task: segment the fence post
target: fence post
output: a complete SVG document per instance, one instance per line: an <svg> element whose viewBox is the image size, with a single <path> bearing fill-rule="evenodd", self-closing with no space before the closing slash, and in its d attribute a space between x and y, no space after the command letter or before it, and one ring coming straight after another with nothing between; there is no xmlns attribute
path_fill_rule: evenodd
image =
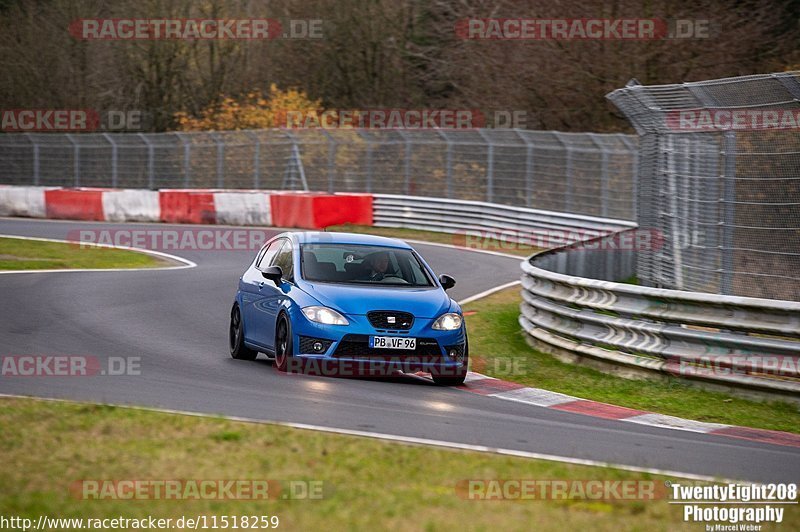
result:
<svg viewBox="0 0 800 532"><path fill-rule="evenodd" d="M365 178L366 184L365 182L366 193L372 193L373 165L373 148L371 140L366 136L365 136L361 130L357 130L357 134L367 143L366 177Z"/></svg>
<svg viewBox="0 0 800 532"><path fill-rule="evenodd" d="M246 131L246 133L250 138L254 140L254 147L253 170L253 189L260 189L260 150L261 146L260 139L253 131Z"/></svg>
<svg viewBox="0 0 800 532"><path fill-rule="evenodd" d="M322 131L326 138L328 143L328 166L327 170L328 190L329 193L333 194L335 190L335 181L336 169L335 165L337 145L335 139L322 127Z"/></svg>
<svg viewBox="0 0 800 532"><path fill-rule="evenodd" d="M108 141L111 146L112 152L111 162L112 168L112 173L111 178L112 188L116 188L118 184L118 149L117 145L111 136L107 133L103 133L103 137Z"/></svg>
<svg viewBox="0 0 800 532"><path fill-rule="evenodd" d="M562 134L558 132L553 132L559 142L563 147L565 151L566 161L566 166L565 170L566 180L565 205L565 212L572 212L573 208L573 197L574 192L573 173L573 164L572 147L562 138Z"/></svg>
<svg viewBox="0 0 800 532"><path fill-rule="evenodd" d="M191 145L184 134L185 133L176 132L175 134L181 141L183 145L183 164L184 168L183 175L183 184L184 188L189 188L191 172L190 168L191 164Z"/></svg>
<svg viewBox="0 0 800 532"><path fill-rule="evenodd" d="M224 156L225 146L216 133L212 133L211 136L216 144L216 187L220 189L224 188Z"/></svg>
<svg viewBox="0 0 800 532"><path fill-rule="evenodd" d="M639 151L638 146L634 146L628 135L622 134L617 134L617 135L627 147L632 157L632 185L631 189L632 195L632 218L637 220L638 212L638 197L639 175Z"/></svg>
<svg viewBox="0 0 800 532"><path fill-rule="evenodd" d="M138 135L146 145L148 150L148 188L152 190L155 188L154 163L154 148L147 136L142 133L138 133Z"/></svg>
<svg viewBox="0 0 800 532"><path fill-rule="evenodd" d="M446 159L445 163L446 167L446 197L451 200L453 196L452 177L453 172L452 163L452 159L453 155L452 150L453 144L450 138L440 129L437 128L433 130L438 134L440 138L444 139L447 144L446 153Z"/></svg>
<svg viewBox="0 0 800 532"><path fill-rule="evenodd" d="M74 186L79 188L80 184L80 148L73 138L71 134L67 133L66 136L68 140L73 146L73 172Z"/></svg>
<svg viewBox="0 0 800 532"><path fill-rule="evenodd" d="M609 199L608 197L609 191L608 154L606 148L597 139L596 133L587 133L587 135L595 146L597 147L601 154L601 175L600 180L601 202L601 217L609 217Z"/></svg>
<svg viewBox="0 0 800 532"><path fill-rule="evenodd" d="M735 215L736 184L735 180L736 170L736 131L726 131L724 135L723 155L724 159L723 184L723 196L720 201L723 202L722 245L722 267L720 289L720 293L724 295L733 294L733 278L734 264L733 255Z"/></svg>
<svg viewBox="0 0 800 532"><path fill-rule="evenodd" d="M494 178L494 146L490 138L485 133L484 129L478 129L477 131L487 144L487 175L486 173L487 184L486 201L490 204L493 200Z"/></svg>
<svg viewBox="0 0 800 532"><path fill-rule="evenodd" d="M32 137L30 133L25 133L25 135L32 144L33 181L34 186L38 186L40 182L40 151L38 142Z"/></svg>
<svg viewBox="0 0 800 532"><path fill-rule="evenodd" d="M519 129L514 129L514 131L518 137L522 140L526 147L525 176L525 205L529 208L531 207L533 188L534 151L533 153L534 146L525 135L522 134Z"/></svg>
<svg viewBox="0 0 800 532"><path fill-rule="evenodd" d="M402 137L405 142L404 171L404 180L405 184L404 187L406 195L411 195L411 167L412 145L409 137L401 130L397 130L398 134Z"/></svg>

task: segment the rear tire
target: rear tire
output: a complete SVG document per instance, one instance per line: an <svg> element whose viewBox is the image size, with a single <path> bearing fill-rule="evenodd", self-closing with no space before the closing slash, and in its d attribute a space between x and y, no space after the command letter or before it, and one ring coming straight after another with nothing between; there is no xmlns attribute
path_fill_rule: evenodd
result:
<svg viewBox="0 0 800 532"><path fill-rule="evenodd" d="M229 344L231 357L238 360L255 360L259 352L249 349L244 343L244 338L243 321L238 303L234 303L231 312L231 320L229 330Z"/></svg>
<svg viewBox="0 0 800 532"><path fill-rule="evenodd" d="M275 349L275 366L279 371L286 372L289 366L289 362L293 357L292 335L291 324L286 314L282 313L279 318L276 326Z"/></svg>

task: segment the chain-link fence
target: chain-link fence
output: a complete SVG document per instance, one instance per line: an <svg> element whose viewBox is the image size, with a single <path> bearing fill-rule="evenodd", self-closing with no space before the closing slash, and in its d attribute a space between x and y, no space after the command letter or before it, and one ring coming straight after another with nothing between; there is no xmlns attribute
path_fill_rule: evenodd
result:
<svg viewBox="0 0 800 532"><path fill-rule="evenodd" d="M656 252L638 254L637 275L643 285L725 294L800 301L800 72L781 73L661 86L641 86L634 82L607 95L633 124L640 136L640 160L637 221L641 227L659 229L665 236L665 245Z"/></svg>
<svg viewBox="0 0 800 532"><path fill-rule="evenodd" d="M21 185L96 186L152 188L306 189L323 191L389 193L483 201L605 217L633 220L635 211L636 137L632 135L546 132L521 130L353 130L312 129L146 134L0 134L0 183Z"/></svg>

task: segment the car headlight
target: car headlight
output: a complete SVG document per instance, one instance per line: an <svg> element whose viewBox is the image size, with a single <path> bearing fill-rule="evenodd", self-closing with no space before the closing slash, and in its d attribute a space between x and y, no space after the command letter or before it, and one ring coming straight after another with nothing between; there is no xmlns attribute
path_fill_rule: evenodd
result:
<svg viewBox="0 0 800 532"><path fill-rule="evenodd" d="M314 322L329 325L348 325L349 323L347 319L339 313L331 308L320 306L310 306L302 309L302 311L306 318Z"/></svg>
<svg viewBox="0 0 800 532"><path fill-rule="evenodd" d="M450 331L459 329L463 322L462 316L456 313L447 313L442 315L433 323L432 328L438 330Z"/></svg>

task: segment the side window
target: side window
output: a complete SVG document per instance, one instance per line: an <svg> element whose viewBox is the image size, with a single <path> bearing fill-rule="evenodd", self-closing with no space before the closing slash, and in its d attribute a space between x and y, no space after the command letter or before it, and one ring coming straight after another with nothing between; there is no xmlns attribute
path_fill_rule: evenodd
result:
<svg viewBox="0 0 800 532"><path fill-rule="evenodd" d="M285 240L279 239L269 244L269 246L262 250L262 252L259 257L256 264L256 268L266 267L271 264L272 259L281 247Z"/></svg>
<svg viewBox="0 0 800 532"><path fill-rule="evenodd" d="M272 264L281 267L283 274L283 278L287 280L293 280L293 264L292 245L290 241L286 240L283 246L273 260Z"/></svg>

